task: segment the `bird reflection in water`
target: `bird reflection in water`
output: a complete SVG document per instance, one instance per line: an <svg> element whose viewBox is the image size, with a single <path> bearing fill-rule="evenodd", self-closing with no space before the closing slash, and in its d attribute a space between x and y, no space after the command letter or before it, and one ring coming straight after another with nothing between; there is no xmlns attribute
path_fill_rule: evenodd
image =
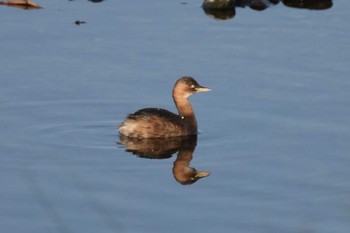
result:
<svg viewBox="0 0 350 233"><path fill-rule="evenodd" d="M206 15L213 18L221 20L231 19L235 16L236 12L235 8L239 7L243 8L248 7L253 10L262 11L274 5L276 5L281 1L285 6L293 8L297 8L313 10L325 10L331 8L333 4L332 0L204 0L202 6L203 9Z"/></svg>
<svg viewBox="0 0 350 233"><path fill-rule="evenodd" d="M197 135L182 137L178 137L155 139L143 139L131 138L120 135L120 142L117 144L122 144L126 149L126 151L136 155L141 158L156 159L164 159L171 158L174 153L178 152L177 157L174 163L173 170L173 174L175 179L180 183L184 185L194 184L199 179L209 176L211 172L205 171L198 171L194 168L190 167L190 163L193 157L193 153L197 144Z"/></svg>

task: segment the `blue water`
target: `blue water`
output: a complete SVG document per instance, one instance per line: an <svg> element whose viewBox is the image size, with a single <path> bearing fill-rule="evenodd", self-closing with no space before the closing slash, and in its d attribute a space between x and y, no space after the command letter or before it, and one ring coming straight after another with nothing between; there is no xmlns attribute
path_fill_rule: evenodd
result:
<svg viewBox="0 0 350 233"><path fill-rule="evenodd" d="M202 1L134 1L130 3L115 1L37 1L44 8L37 10L25 10L0 5L0 126L0 232L86 232L187 232L294 233L298 232L333 233L350 232L350 82L348 77L350 61L349 1L333 1L333 6L325 10L292 9L281 2L259 12L248 7L237 7L233 18L226 20L215 19L206 15L201 7ZM200 133L194 150L190 151L190 166L200 171L209 171L210 175L190 185L183 185L176 180L173 173L174 162L179 160L177 153L162 159L158 158L148 159L126 151L115 128L127 114L144 107L160 107L175 111L171 97L171 89L176 80L183 75L192 75L201 85L213 88L212 92L195 94L191 99L198 119ZM85 20L87 24L75 25L75 20Z"/></svg>

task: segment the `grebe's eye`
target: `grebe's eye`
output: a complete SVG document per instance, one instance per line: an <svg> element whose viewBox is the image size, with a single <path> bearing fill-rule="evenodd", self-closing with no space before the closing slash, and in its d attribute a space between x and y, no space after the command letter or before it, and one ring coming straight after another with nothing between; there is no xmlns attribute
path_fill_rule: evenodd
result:
<svg viewBox="0 0 350 233"><path fill-rule="evenodd" d="M192 84L191 87L193 90L195 87L195 85Z"/></svg>

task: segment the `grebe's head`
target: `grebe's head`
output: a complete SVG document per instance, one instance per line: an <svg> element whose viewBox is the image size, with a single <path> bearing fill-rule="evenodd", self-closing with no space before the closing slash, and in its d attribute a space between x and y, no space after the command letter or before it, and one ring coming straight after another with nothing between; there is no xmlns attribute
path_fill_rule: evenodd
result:
<svg viewBox="0 0 350 233"><path fill-rule="evenodd" d="M186 76L179 79L178 79L174 86L173 93L174 96L180 97L184 97L186 98L193 94L197 92L204 92L211 91L211 89L200 85L198 83L194 78L187 76Z"/></svg>

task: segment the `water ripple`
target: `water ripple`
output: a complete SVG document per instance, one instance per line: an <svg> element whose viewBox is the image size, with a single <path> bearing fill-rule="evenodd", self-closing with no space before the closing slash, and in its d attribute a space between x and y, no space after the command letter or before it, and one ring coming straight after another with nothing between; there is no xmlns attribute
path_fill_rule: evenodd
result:
<svg viewBox="0 0 350 233"><path fill-rule="evenodd" d="M91 148L100 149L109 149L114 148L113 137L114 139L113 132L114 121L84 121L82 122L71 122L49 123L44 123L33 126L28 129L29 134L33 136L35 140L41 143L56 145L67 146Z"/></svg>
<svg viewBox="0 0 350 233"><path fill-rule="evenodd" d="M105 101L83 101L50 101L28 102L2 103L1 109L4 114L2 119L6 119L4 123L11 130L6 130L9 132L8 137L15 138L18 143L25 143L32 146L49 145L54 145L76 147L102 149L115 149L116 132L115 125L122 119L122 114L128 103L120 103Z"/></svg>

